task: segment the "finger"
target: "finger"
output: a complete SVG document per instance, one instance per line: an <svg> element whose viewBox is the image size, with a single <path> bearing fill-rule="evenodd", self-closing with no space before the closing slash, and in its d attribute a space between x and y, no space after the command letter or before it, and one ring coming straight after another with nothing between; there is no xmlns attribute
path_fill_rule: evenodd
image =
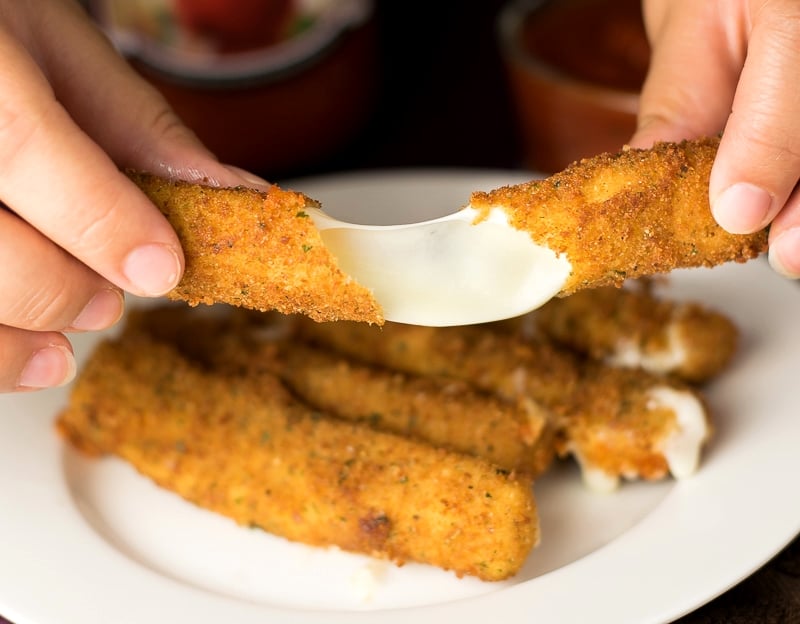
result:
<svg viewBox="0 0 800 624"><path fill-rule="evenodd" d="M800 189L796 188L785 206L772 223L769 235L769 263L775 271L787 277L795 279L800 278Z"/></svg>
<svg viewBox="0 0 800 624"><path fill-rule="evenodd" d="M75 378L76 366L72 348L64 335L54 332L33 332L4 326L0 326L0 392L21 391L53 387L63 385Z"/></svg>
<svg viewBox="0 0 800 624"><path fill-rule="evenodd" d="M728 116L738 74L736 58L741 52L731 24L735 13L727 3L722 9L720 3L691 0L654 0L645 3L645 19L651 42L652 54L648 74L640 96L637 130L629 143L635 147L649 147L656 141L676 141L720 133Z"/></svg>
<svg viewBox="0 0 800 624"><path fill-rule="evenodd" d="M123 313L123 296L117 288L50 241L19 218L5 210L0 210L0 230L4 238L0 251L0 266L14 268L0 272L0 325L38 331L53 330L83 331L104 329L116 323Z"/></svg>
<svg viewBox="0 0 800 624"><path fill-rule="evenodd" d="M177 284L183 269L183 256L175 233L163 216L117 168L108 156L80 130L55 98L49 86L33 60L9 33L0 31L0 57L5 61L0 81L0 198L20 216L49 238L114 284L139 295L154 296L165 294Z"/></svg>
<svg viewBox="0 0 800 624"><path fill-rule="evenodd" d="M39 59L57 96L79 126L101 146L120 167L144 170L169 177L221 186L249 185L259 187L268 186L266 182L245 172L224 166L204 147L191 130L183 124L157 90L137 74L112 47L108 41L81 13L75 5L61 2L47 8L53 15L43 11L36 14L34 28L49 33L52 29L51 23L57 20L59 37L37 37ZM80 42L80 45L64 46L63 40ZM96 76L103 76L103 88L98 88Z"/></svg>
<svg viewBox="0 0 800 624"><path fill-rule="evenodd" d="M771 222L786 202L797 182L800 170L800 101L796 96L795 85L800 74L800 5L794 0L771 0L759 3L760 9L751 15L752 27L747 56L733 103L733 109L725 129L710 179L710 199L715 218L724 228L734 233L749 233L761 229Z"/></svg>

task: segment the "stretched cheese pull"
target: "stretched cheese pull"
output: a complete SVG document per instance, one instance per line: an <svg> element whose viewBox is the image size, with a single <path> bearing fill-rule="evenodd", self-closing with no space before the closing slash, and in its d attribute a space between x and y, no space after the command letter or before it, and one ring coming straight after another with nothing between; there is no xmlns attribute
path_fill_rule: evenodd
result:
<svg viewBox="0 0 800 624"><path fill-rule="evenodd" d="M621 283L627 278L667 272L673 269L747 261L767 249L765 231L750 235L731 235L715 224L708 203L708 179L718 143L717 139L662 144L647 150L629 149L580 161L550 178L473 194L468 204L450 215L418 223L390 225L347 224L321 212L319 204L301 194L275 188L265 193L244 189L216 189L133 174L133 178L166 215L179 234L187 260L187 273L172 295L193 304L221 301L246 307L302 313L317 320L353 320L381 324L384 319L411 324L435 326L464 325L509 318L537 308L553 297L581 289Z"/></svg>
<svg viewBox="0 0 800 624"><path fill-rule="evenodd" d="M665 273L677 268L712 266L731 261L743 262L757 256L767 248L766 230L748 236L728 233L714 222L708 202L708 181L719 140L710 138L680 143L662 143L649 150L626 149L616 154L604 154L578 162L549 178L472 194L469 204L460 211L429 222L397 226L359 226L339 223L319 213L315 219L325 242L347 272L373 291L386 310L386 319L405 323L439 326L485 322L513 317L537 308L555 296L567 295L581 289L620 284L628 278Z"/></svg>

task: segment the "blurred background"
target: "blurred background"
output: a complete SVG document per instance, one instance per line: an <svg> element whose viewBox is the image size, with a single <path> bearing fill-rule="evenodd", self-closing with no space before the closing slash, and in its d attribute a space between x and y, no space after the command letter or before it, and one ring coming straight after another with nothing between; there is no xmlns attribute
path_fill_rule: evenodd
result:
<svg viewBox="0 0 800 624"><path fill-rule="evenodd" d="M534 1L485 0L467 3L361 0L87 0L88 9L140 71L163 91L187 122L223 160L249 169L271 180L353 169L409 167L525 168L546 172L559 170L577 156L620 147L632 132L635 98L648 51L642 34L636 38L639 0L571 0ZM613 137L583 144L583 138L604 133L609 121L587 119L593 111L571 101L585 82L619 81L620 72L631 77L622 81L624 108ZM595 65L608 48L606 65L622 64L608 74L582 75L574 69ZM525 15L544 13L545 21L539 26ZM561 94L565 77L570 95ZM500 28L499 17L505 8L504 27ZM535 51L542 59L523 58ZM562 154L553 146L570 145ZM503 43L497 33L502 30L508 39ZM519 35L521 43L507 41Z"/></svg>

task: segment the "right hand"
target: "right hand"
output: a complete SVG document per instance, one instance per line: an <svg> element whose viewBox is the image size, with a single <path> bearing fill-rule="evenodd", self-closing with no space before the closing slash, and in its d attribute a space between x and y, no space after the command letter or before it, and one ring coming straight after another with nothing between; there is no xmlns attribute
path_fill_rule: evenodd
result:
<svg viewBox="0 0 800 624"><path fill-rule="evenodd" d="M165 218L119 169L128 168L147 170L160 175L227 186L243 185L258 186L260 181L243 172L221 165L177 118L162 97L127 65L74 0L41 0L36 3L0 0L0 185L0 392L60 386L75 376L73 350L64 332L102 330L114 324L123 313L123 290L142 296L160 296L172 289L181 278L184 266L179 240Z"/></svg>
<svg viewBox="0 0 800 624"><path fill-rule="evenodd" d="M800 4L795 0L726 0L722 3L691 0L643 0L645 22L653 50L649 73L643 88L640 103L638 130L629 143L635 147L648 147L655 141L673 141L723 132L709 181L709 201L715 218L721 227L733 233L751 233L769 226L769 262L778 273L791 278L800 279L800 101L795 90L800 71Z"/></svg>

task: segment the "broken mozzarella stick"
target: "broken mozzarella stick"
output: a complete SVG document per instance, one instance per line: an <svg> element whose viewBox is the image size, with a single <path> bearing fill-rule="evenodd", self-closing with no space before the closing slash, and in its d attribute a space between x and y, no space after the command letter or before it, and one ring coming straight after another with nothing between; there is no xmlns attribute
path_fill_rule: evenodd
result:
<svg viewBox="0 0 800 624"><path fill-rule="evenodd" d="M568 399L564 410L563 435L558 438L558 451L561 456L572 455L579 464L584 481L590 489L597 491L613 491L622 479L658 480L670 475L677 479L687 478L697 470L703 449L713 432L708 409L701 395L689 386L675 380L658 377L638 369L623 369L592 362L587 365L576 393Z"/></svg>
<svg viewBox="0 0 800 624"><path fill-rule="evenodd" d="M308 211L319 206L317 202L300 193L282 189L274 185L264 192L246 188L218 188L162 178L145 173L127 172L130 178L162 212L178 234L184 253L186 265L183 279L168 295L170 299L185 301L191 305L223 303L255 310L305 314L318 321L346 319L378 324L383 323L383 312L371 292L340 270L336 259L325 245Z"/></svg>
<svg viewBox="0 0 800 624"><path fill-rule="evenodd" d="M301 320L297 328L304 337L349 355L378 364L419 374L438 374L464 380L511 400L532 400L550 411L557 430L557 443L561 456L573 454L581 466L588 486L599 489L612 489L621 478L659 479L671 474L677 478L683 478L694 472L702 449L710 434L709 415L700 395L683 384L639 370L618 369L598 363L582 365L568 355L542 341L531 342L489 326L476 326L436 329L390 323L379 329L355 323L315 324Z"/></svg>
<svg viewBox="0 0 800 624"><path fill-rule="evenodd" d="M508 578L518 572L539 537L538 518L529 478L499 469L483 459L433 448L429 445L328 417L296 401L276 378L223 376L202 371L165 344L150 341L145 335L129 332L117 341L102 342L90 358L73 389L69 403L58 419L58 428L68 441L88 453L118 455L159 485L204 508L229 517L243 526L260 529L288 539L316 546L333 546L398 562L415 561L491 581Z"/></svg>
<svg viewBox="0 0 800 624"><path fill-rule="evenodd" d="M666 273L674 269L716 265L730 261L743 262L756 257L767 249L767 234L765 230L746 235L729 234L715 222L710 209L708 195L709 178L719 142L717 137L676 143L657 143L650 149L626 149L614 154L608 153L584 159L545 179L471 194L470 205L486 219L499 207L512 227L529 234L534 243L543 246L569 262L569 274L559 294L564 297L580 289L622 284L627 278Z"/></svg>
<svg viewBox="0 0 800 624"><path fill-rule="evenodd" d="M531 314L533 326L559 343L597 360L616 366L639 367L654 373L674 375L693 383L707 382L727 366L735 353L738 340L738 329L730 319L697 303L669 301L656 295L646 286L624 288L608 287L581 291L567 297L552 300Z"/></svg>

